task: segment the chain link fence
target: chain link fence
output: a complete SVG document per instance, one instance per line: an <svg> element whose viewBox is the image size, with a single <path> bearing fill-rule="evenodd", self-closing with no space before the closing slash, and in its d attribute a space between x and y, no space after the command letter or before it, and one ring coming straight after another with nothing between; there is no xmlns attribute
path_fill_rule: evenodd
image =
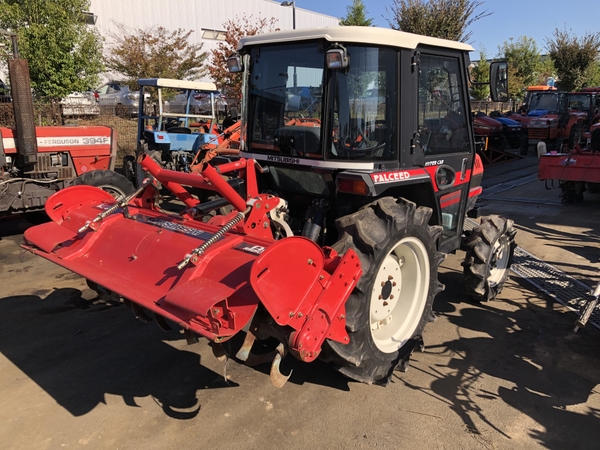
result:
<svg viewBox="0 0 600 450"><path fill-rule="evenodd" d="M512 102L501 102L479 101L471 101L471 110L475 112L480 111L484 112L487 116L491 112L495 111L499 111L503 113L510 111L512 111Z"/></svg>

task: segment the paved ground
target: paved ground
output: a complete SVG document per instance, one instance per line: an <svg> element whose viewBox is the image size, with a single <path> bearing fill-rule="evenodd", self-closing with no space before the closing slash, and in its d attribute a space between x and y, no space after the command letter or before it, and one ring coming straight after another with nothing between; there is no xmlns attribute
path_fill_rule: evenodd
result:
<svg viewBox="0 0 600 450"><path fill-rule="evenodd" d="M461 252L446 258L439 277L447 289L434 302L439 318L425 330L426 352L415 354L408 373L399 374L387 388L351 383L322 363L305 364L286 358L283 370L294 369L289 383L281 389L272 388L265 371L230 362L225 370L229 381L223 382L224 365L215 359L204 341L188 347L176 331L165 333L153 324L143 325L123 306L105 304L88 289L83 280L39 258L21 253L19 246L26 221L0 222L0 276L3 282L0 313L0 449L108 448L113 449L178 449L182 448L243 449L308 448L514 449L518 448L597 449L600 436L600 362L598 330L588 327L573 335L570 331L575 315L537 292L523 279L512 277L499 300L480 305L470 303L461 290ZM579 205L560 204L557 190L546 191L542 183L530 177L537 167L534 156L488 168L484 181L490 194L482 201L484 213L502 213L516 220L518 245L588 283L599 280L599 196L589 196Z"/></svg>

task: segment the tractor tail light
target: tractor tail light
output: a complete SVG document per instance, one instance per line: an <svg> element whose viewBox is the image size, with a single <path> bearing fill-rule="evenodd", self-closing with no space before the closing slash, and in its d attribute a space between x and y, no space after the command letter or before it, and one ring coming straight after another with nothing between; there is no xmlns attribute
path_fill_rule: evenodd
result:
<svg viewBox="0 0 600 450"><path fill-rule="evenodd" d="M339 192L341 192L359 195L369 195L369 188L365 182L361 179L338 179L337 187Z"/></svg>

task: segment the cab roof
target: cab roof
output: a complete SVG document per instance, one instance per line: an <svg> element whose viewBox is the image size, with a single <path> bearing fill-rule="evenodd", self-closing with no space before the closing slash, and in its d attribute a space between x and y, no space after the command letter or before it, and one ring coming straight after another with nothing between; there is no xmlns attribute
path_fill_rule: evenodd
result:
<svg viewBox="0 0 600 450"><path fill-rule="evenodd" d="M397 47L409 49L415 49L420 45L425 45L470 52L475 50L471 45L454 41L415 34L384 28L357 26L336 26L330 27L271 32L241 38L237 50L241 50L244 46L309 40L324 39L331 42L351 43Z"/></svg>
<svg viewBox="0 0 600 450"><path fill-rule="evenodd" d="M200 82L184 80L160 78L148 78L146 79L139 79L137 83L141 86L149 86L163 88L170 88L183 89L216 91L217 89L215 84L211 82Z"/></svg>

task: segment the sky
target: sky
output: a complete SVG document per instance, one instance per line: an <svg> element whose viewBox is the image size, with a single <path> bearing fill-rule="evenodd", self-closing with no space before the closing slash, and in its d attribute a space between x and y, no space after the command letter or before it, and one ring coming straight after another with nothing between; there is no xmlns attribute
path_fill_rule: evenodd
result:
<svg viewBox="0 0 600 450"><path fill-rule="evenodd" d="M498 47L511 38L516 39L521 36L533 38L542 54L546 54L546 40L552 37L554 29L572 29L576 36L583 37L586 32L600 32L600 24L597 0L480 0L483 4L475 12L487 11L493 14L476 21L467 29L473 33L469 42L478 53L483 47L488 58L498 56ZM347 12L347 6L352 4L352 0L296 0L296 7L310 10L337 17L344 17ZM375 26L390 28L387 19L391 15L385 10L393 4L393 0L362 0L368 12L367 16L374 19ZM471 59L479 59L478 54L471 55Z"/></svg>

